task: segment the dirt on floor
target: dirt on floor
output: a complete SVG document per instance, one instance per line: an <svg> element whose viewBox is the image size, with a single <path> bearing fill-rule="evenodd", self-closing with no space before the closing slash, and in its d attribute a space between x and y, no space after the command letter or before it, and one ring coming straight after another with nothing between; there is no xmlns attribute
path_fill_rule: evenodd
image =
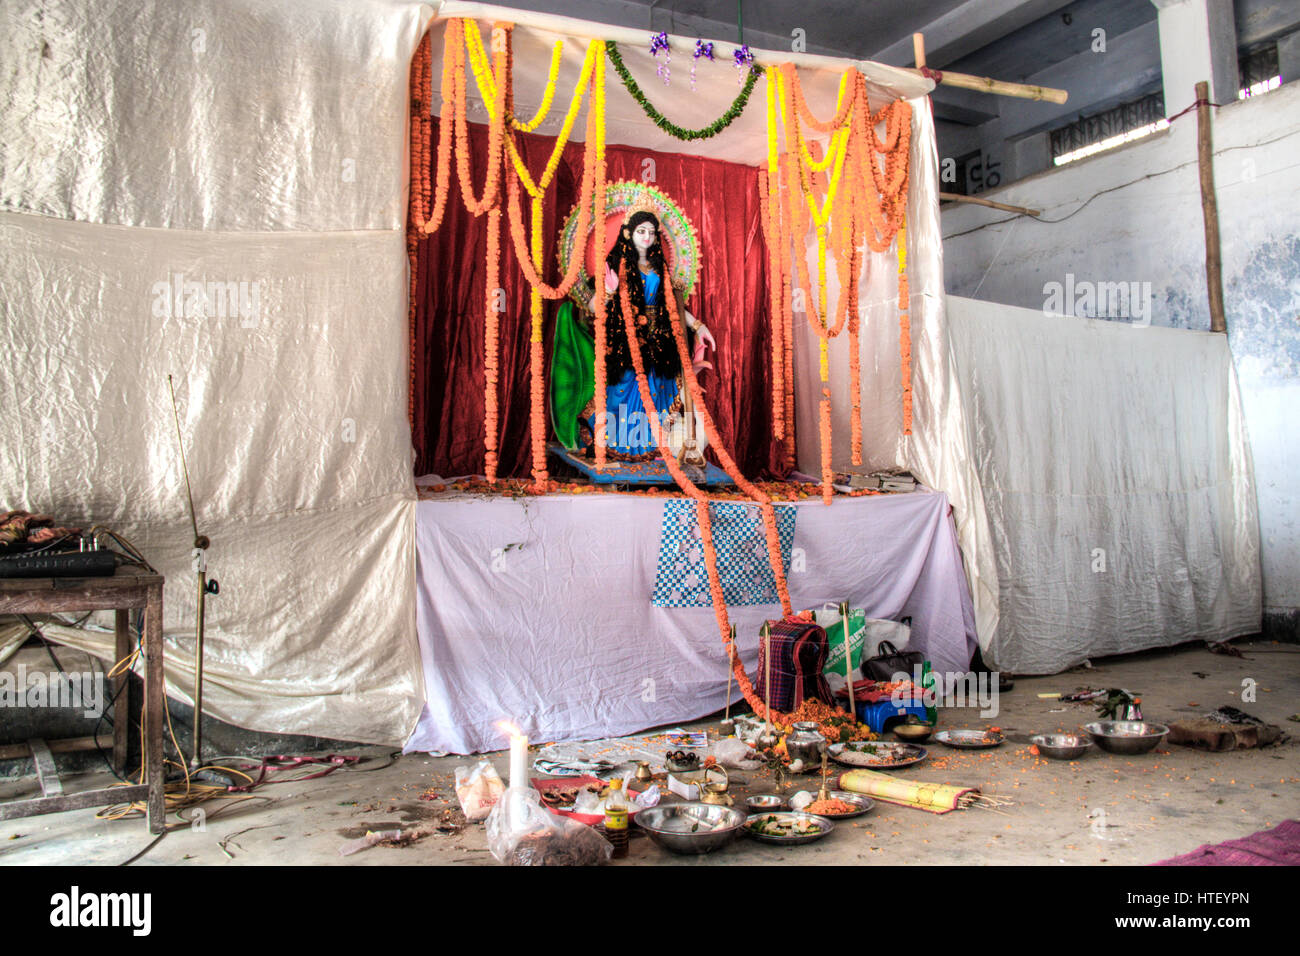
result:
<svg viewBox="0 0 1300 956"><path fill-rule="evenodd" d="M1145 864L1300 818L1300 725L1287 719L1300 711L1300 646L1238 642L1239 657L1211 653L1202 645L1117 658L1049 677L1016 678L1014 689L999 696L996 716L981 718L978 707L941 709L938 728L1001 728L1007 742L992 751L952 751L930 741L928 760L898 774L909 779L977 787L1006 805L993 809L972 808L941 815L880 803L869 815L842 823L823 841L789 849L741 839L708 857L670 855L634 830L628 857L614 865L869 864L873 863L1082 865ZM185 822L170 814L174 828L156 845L142 818L100 820L93 809L0 822L0 864L119 864L142 853L134 865L496 865L488 851L483 823L466 824L453 788L455 768L478 758L394 754L384 747L354 751L369 759L318 779L264 784L247 800L211 800ZM1165 724L1232 705L1283 729L1289 736L1268 749L1212 753L1166 744L1147 756L1124 757L1093 750L1075 762L1050 761L1029 751L1031 734L1074 729L1094 717L1093 707L1038 696L1086 688L1122 687L1140 693L1145 718ZM402 836L343 858L338 849L371 831L400 830ZM733 784L740 793L773 790L770 774L732 772ZM0 783L0 799L37 795L35 777ZM98 774L65 778L68 791L108 785ZM785 790L817 789L815 776L795 777ZM507 754L484 755L506 776ZM716 729L716 719L688 725L691 729Z"/></svg>

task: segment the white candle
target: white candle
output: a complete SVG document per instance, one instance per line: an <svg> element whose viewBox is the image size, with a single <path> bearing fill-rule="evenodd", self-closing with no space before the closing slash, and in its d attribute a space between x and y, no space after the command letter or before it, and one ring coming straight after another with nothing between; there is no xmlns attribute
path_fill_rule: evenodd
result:
<svg viewBox="0 0 1300 956"><path fill-rule="evenodd" d="M529 785L528 768L528 737L515 731L510 738L510 753L508 787L513 788L525 788Z"/></svg>

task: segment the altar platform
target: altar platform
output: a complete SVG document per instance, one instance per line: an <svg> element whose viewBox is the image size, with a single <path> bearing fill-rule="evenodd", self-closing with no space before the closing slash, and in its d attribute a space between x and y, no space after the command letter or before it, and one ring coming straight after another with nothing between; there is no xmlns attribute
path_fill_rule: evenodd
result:
<svg viewBox="0 0 1300 956"><path fill-rule="evenodd" d="M417 505L417 626L425 683L425 709L404 750L475 753L500 749L506 740L497 722L509 719L533 740L556 741L612 737L703 716L723 708L727 691L727 661L711 607L655 607L654 595L667 497L605 493L512 497L448 493L423 496ZM795 610L846 600L874 618L912 618L911 649L921 649L939 672L965 672L976 646L974 614L946 494L921 490L912 493L777 504L797 509L787 579ZM760 624L781 615L780 605L773 603L729 607L746 670L755 672ZM732 702L742 699L732 683Z"/></svg>

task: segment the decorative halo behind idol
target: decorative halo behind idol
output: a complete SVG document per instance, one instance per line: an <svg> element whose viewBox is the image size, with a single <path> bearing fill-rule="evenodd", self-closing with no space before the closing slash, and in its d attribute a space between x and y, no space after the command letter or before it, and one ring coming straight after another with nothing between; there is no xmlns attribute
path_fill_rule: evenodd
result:
<svg viewBox="0 0 1300 956"><path fill-rule="evenodd" d="M578 208L571 210L562 228L557 253L561 269L567 271L572 257L580 247L582 258L578 276L569 294L571 299L583 309L587 309L591 291L588 284L593 275L603 278L605 257L616 241L619 232L630 213L644 209L653 212L659 223L659 232L672 285L681 290L683 298L689 298L697 282L700 268L700 254L696 231L687 217L672 199L656 187L630 180L609 183L606 188L606 220L599 232L594 223L585 237L577 237ZM597 249L597 236L601 243Z"/></svg>

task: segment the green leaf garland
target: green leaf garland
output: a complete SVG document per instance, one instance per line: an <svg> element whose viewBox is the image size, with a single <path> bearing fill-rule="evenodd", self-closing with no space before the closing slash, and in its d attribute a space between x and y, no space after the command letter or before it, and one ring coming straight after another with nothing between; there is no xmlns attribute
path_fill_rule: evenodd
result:
<svg viewBox="0 0 1300 956"><path fill-rule="evenodd" d="M674 124L659 112L649 101L627 69L614 41L606 41L606 51L609 59L627 91L654 123L661 129L678 140L687 141L706 139L716 135L729 126L743 111L762 71L757 65L752 66L743 88L726 112L709 126L699 129L685 129Z"/></svg>

